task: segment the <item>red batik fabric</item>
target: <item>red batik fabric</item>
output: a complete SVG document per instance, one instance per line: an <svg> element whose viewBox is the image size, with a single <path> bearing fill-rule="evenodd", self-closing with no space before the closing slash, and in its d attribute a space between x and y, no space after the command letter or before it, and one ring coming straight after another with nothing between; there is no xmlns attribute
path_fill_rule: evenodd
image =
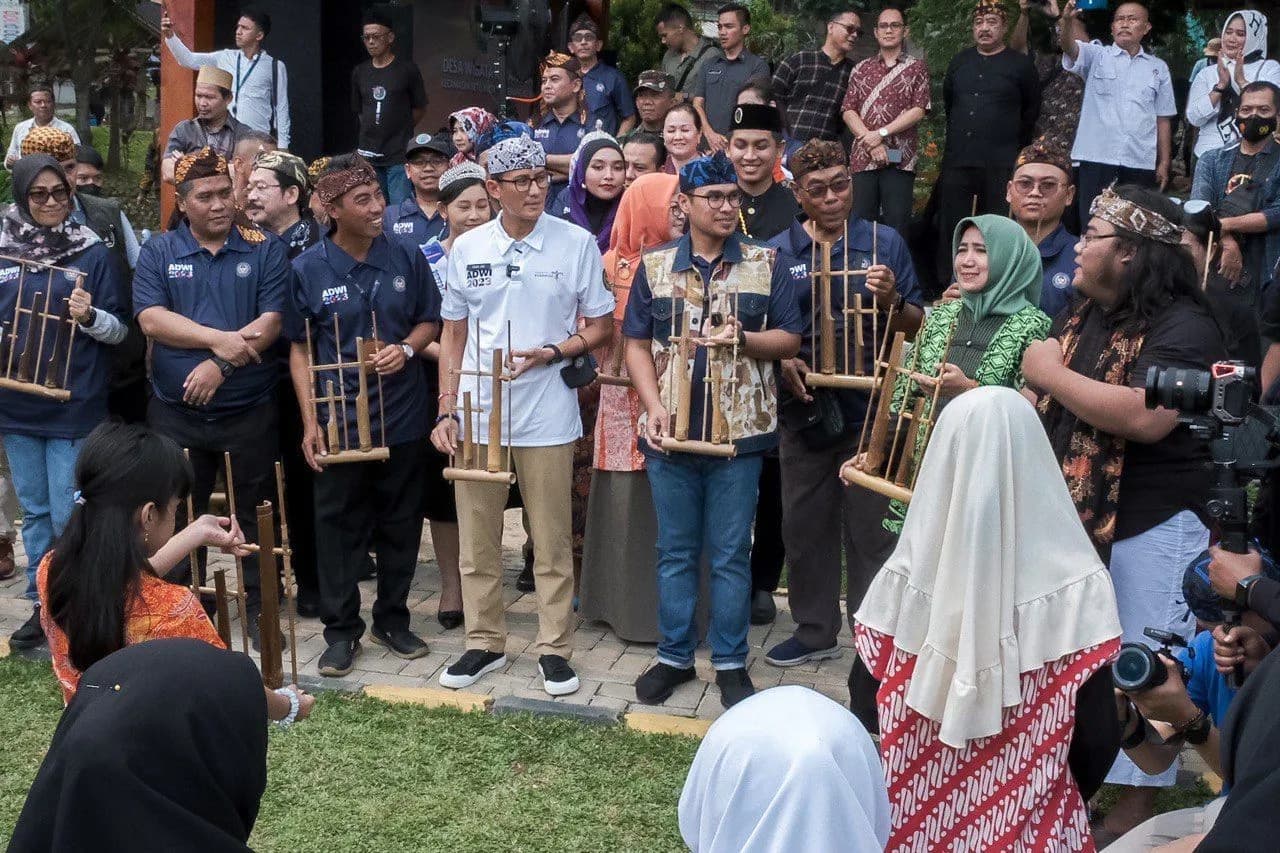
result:
<svg viewBox="0 0 1280 853"><path fill-rule="evenodd" d="M892 829L886 851L1013 851L1017 853L1092 853L1096 848L1089 830L1087 809L1067 764L1075 720L1077 689L1118 652L1119 640L1111 640L1021 674L1021 704L1004 709L1000 734L967 742L964 749L951 748L938 739L940 725L908 707L905 697L917 659L894 646L893 638L858 625L855 631L856 647L871 674L881 683L876 697L881 735L881 749L891 807Z"/></svg>

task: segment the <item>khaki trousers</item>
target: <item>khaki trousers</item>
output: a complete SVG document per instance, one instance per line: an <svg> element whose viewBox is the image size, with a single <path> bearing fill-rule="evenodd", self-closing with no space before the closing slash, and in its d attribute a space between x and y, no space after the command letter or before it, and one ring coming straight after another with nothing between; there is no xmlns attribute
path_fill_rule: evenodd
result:
<svg viewBox="0 0 1280 853"><path fill-rule="evenodd" d="M534 568L539 627L533 650L539 655L552 654L571 658L575 618L572 607L573 581L572 529L570 504L574 443L553 446L512 448L512 455L535 548ZM460 569L468 648L504 653L507 635L502 585L502 554L503 514L510 488L504 484L455 482L460 540ZM484 459L488 448L478 444L477 459Z"/></svg>

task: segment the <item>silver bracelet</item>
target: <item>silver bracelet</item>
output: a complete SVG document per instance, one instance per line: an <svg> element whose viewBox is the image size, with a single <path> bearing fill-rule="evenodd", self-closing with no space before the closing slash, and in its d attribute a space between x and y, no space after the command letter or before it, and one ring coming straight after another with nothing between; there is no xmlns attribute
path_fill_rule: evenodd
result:
<svg viewBox="0 0 1280 853"><path fill-rule="evenodd" d="M296 690L291 687L284 687L273 690L276 694L288 697L290 702L290 710L286 717L274 722L281 728L287 729L296 721L300 708L300 698Z"/></svg>

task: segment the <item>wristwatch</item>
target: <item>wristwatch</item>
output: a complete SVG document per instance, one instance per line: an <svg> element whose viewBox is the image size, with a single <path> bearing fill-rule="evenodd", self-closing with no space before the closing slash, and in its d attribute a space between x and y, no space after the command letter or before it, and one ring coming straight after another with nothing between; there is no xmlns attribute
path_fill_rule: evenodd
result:
<svg viewBox="0 0 1280 853"><path fill-rule="evenodd" d="M887 129L882 127L878 131L879 136L884 140L889 135Z"/></svg>
<svg viewBox="0 0 1280 853"><path fill-rule="evenodd" d="M223 378L228 377L235 369L234 365L227 361L216 356L215 355L212 359L215 364L218 368Z"/></svg>
<svg viewBox="0 0 1280 853"><path fill-rule="evenodd" d="M1249 604L1249 594L1252 586L1264 577L1262 574L1255 574L1247 577L1239 581L1236 586L1234 597L1234 602L1236 606L1242 609L1247 609Z"/></svg>
<svg viewBox="0 0 1280 853"><path fill-rule="evenodd" d="M1207 714L1202 712L1182 730L1182 735L1185 741L1193 745L1203 745L1208 739L1212 727L1211 722Z"/></svg>
<svg viewBox="0 0 1280 853"><path fill-rule="evenodd" d="M416 352L410 344L401 342L399 346L405 356L406 360L410 360L414 358Z"/></svg>
<svg viewBox="0 0 1280 853"><path fill-rule="evenodd" d="M564 353L555 345L550 343L542 345L542 348L549 349L553 352L553 356L547 362L548 365L554 365L564 360L565 358Z"/></svg>

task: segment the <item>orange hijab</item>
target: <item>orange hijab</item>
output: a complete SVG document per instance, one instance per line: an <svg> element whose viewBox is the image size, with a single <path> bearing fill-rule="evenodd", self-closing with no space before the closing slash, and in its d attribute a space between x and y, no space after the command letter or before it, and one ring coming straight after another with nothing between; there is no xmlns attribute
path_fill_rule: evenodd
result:
<svg viewBox="0 0 1280 853"><path fill-rule="evenodd" d="M615 318L620 321L624 316L635 268L643 251L669 242L670 235L669 216L670 201L678 190L678 177L663 173L651 173L640 176L623 194L611 233L609 247L603 257L603 265L606 279L611 286L616 301Z"/></svg>

